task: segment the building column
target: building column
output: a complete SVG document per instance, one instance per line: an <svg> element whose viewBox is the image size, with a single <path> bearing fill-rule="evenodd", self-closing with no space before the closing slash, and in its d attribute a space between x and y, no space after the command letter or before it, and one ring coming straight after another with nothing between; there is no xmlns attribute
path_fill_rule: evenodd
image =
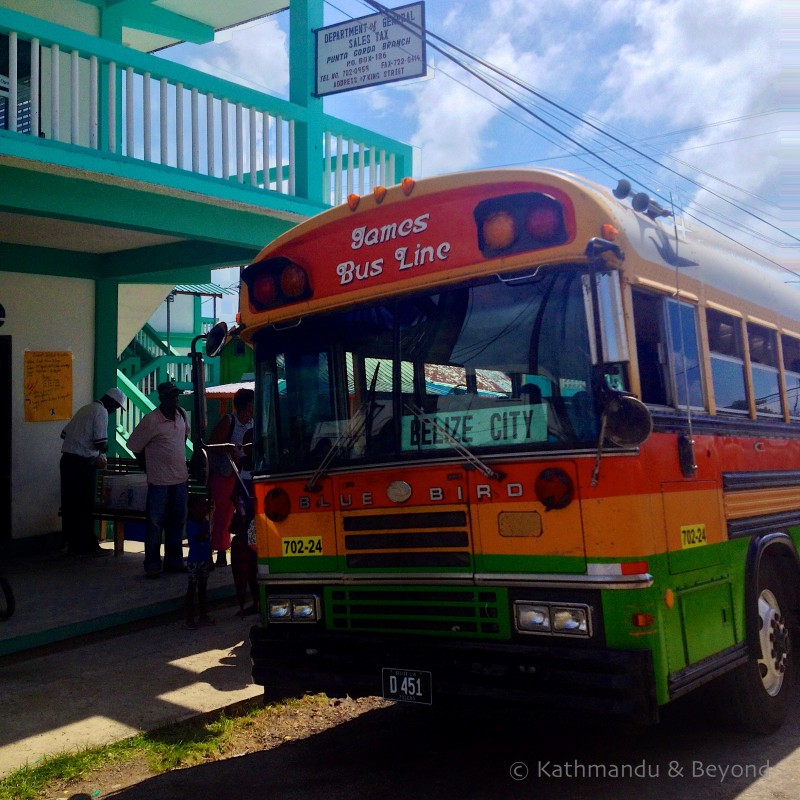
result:
<svg viewBox="0 0 800 800"><path fill-rule="evenodd" d="M94 385L93 398L99 398L108 389L117 385L117 350L119 294L119 282L114 279L100 279L95 282L95 316ZM109 416L109 455L116 455L114 415Z"/></svg>
<svg viewBox="0 0 800 800"><path fill-rule="evenodd" d="M295 126L296 186L297 195L316 203L323 203L323 139L324 127L322 99L311 96L315 88L315 39L314 30L323 26L323 0L290 0L290 102L307 108L308 114L305 121L298 120Z"/></svg>

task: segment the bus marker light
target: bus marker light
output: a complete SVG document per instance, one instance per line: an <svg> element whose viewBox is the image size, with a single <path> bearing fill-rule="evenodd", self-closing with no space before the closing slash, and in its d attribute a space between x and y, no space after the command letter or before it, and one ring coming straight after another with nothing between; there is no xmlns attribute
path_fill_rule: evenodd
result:
<svg viewBox="0 0 800 800"><path fill-rule="evenodd" d="M291 505L289 496L284 489L274 488L266 494L264 502L264 511L267 518L274 522L282 522L289 516Z"/></svg>
<svg viewBox="0 0 800 800"><path fill-rule="evenodd" d="M376 203L380 204L386 196L387 191L386 187L382 186L376 186L373 191L373 193Z"/></svg>
<svg viewBox="0 0 800 800"><path fill-rule="evenodd" d="M591 563L587 564L587 574L595 576L602 576L643 575L648 573L648 562L644 561L638 562L614 563Z"/></svg>
<svg viewBox="0 0 800 800"><path fill-rule="evenodd" d="M292 299L300 297L307 291L309 283L307 273L303 268L296 264L289 264L282 272L280 278L280 287L283 294Z"/></svg>
<svg viewBox="0 0 800 800"><path fill-rule="evenodd" d="M389 484L386 491L387 496L392 502L399 503L403 503L411 497L412 493L412 488L410 484L405 481L397 480Z"/></svg>
<svg viewBox="0 0 800 800"><path fill-rule="evenodd" d="M641 562L630 562L621 564L621 575L631 575L644 574L648 572L648 564L645 560Z"/></svg>
<svg viewBox="0 0 800 800"><path fill-rule="evenodd" d="M562 509L570 504L574 495L574 488L572 480L565 471L557 468L549 468L542 471L535 480L534 489L537 498L547 510Z"/></svg>
<svg viewBox="0 0 800 800"><path fill-rule="evenodd" d="M667 589L664 595L664 600L666 607L672 609L675 604L675 598L674 593L672 589Z"/></svg>
<svg viewBox="0 0 800 800"><path fill-rule="evenodd" d="M652 614L646 613L637 613L632 616L632 623L634 627L643 628L652 626L654 622L654 618Z"/></svg>
<svg viewBox="0 0 800 800"><path fill-rule="evenodd" d="M615 241L619 235L619 231L616 227L609 223L606 223L601 226L601 234L602 238L608 241Z"/></svg>
<svg viewBox="0 0 800 800"><path fill-rule="evenodd" d="M409 196L413 190L415 185L415 180L410 177L404 177L401 182L401 189L403 193L407 196Z"/></svg>
<svg viewBox="0 0 800 800"><path fill-rule="evenodd" d="M484 221L482 229L483 239L486 245L491 248L497 250L502 250L511 246L517 238L517 231L516 224L513 217L507 211L500 211L491 215Z"/></svg>
<svg viewBox="0 0 800 800"><path fill-rule="evenodd" d="M360 199L360 195L352 193L347 196L347 202L349 207L351 211L355 211L359 205Z"/></svg>

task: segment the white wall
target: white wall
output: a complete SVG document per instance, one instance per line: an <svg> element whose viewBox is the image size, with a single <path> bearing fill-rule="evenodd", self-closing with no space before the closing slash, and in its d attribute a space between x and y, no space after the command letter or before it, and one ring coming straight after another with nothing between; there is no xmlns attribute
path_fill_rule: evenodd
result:
<svg viewBox="0 0 800 800"><path fill-rule="evenodd" d="M0 272L0 303L5 309L5 322L0 330L0 334L12 337L12 471L11 483L12 515L12 538L17 539L60 530L60 483L59 466L61 441L60 433L66 421L24 422L24 351L70 351L73 355L73 412L93 399L94 337L94 281Z"/></svg>
<svg viewBox="0 0 800 800"><path fill-rule="evenodd" d="M120 284L118 288L118 330L117 353L118 357L147 322L154 310L164 304L164 299L173 289L174 285Z"/></svg>
<svg viewBox="0 0 800 800"><path fill-rule="evenodd" d="M171 332L188 334L194 332L194 295L175 295L174 301L170 305L169 319ZM167 332L167 302L162 302L155 310L149 320L150 325L158 332Z"/></svg>

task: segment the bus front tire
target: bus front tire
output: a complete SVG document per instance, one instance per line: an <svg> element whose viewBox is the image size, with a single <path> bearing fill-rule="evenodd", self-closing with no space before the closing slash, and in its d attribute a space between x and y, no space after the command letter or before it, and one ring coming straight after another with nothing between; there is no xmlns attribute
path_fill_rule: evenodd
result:
<svg viewBox="0 0 800 800"><path fill-rule="evenodd" d="M795 676L795 655L791 648L794 622L790 617L792 607L784 578L773 560L768 560L759 568L756 617L758 629L752 632L754 638L751 646L757 655L751 656L747 663L730 673L726 694L737 722L749 732L766 735L780 728L788 715Z"/></svg>

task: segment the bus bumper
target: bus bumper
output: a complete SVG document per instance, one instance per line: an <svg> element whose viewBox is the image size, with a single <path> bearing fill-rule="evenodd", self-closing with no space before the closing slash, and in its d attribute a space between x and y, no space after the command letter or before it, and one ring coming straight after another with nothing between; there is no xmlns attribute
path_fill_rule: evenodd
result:
<svg viewBox="0 0 800 800"><path fill-rule="evenodd" d="M473 642L440 642L372 636L333 635L317 631L303 634L256 625L250 631L253 682L265 686L265 695L275 699L305 692L352 697L382 695L382 672L386 668L430 673L431 699L434 704L460 699L484 699L500 704L512 703L621 716L642 723L658 722L652 654L645 650L614 650Z"/></svg>

